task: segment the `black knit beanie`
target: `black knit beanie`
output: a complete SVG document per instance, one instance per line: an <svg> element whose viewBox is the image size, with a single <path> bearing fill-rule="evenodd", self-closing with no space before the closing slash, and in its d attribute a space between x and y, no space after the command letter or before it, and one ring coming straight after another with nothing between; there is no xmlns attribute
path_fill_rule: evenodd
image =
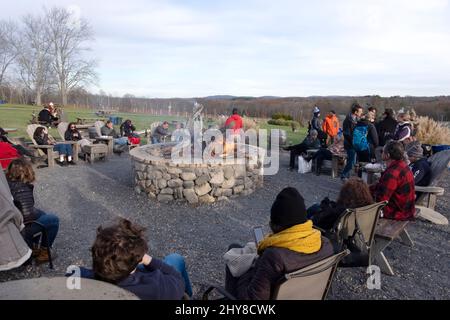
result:
<svg viewBox="0 0 450 320"><path fill-rule="evenodd" d="M307 222L307 215L304 200L298 191L294 188L287 188L279 193L275 201L272 206L271 211L271 222L274 224L284 228L288 228L299 224L303 224Z"/></svg>

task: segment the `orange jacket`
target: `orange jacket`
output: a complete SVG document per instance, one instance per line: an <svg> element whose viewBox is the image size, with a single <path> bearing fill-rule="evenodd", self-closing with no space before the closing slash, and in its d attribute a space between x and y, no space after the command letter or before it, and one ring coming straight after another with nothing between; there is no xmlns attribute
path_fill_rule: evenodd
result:
<svg viewBox="0 0 450 320"><path fill-rule="evenodd" d="M323 131L328 135L328 136L333 137L337 136L339 129L340 126L338 118L337 119L336 115L328 115L325 119L322 126Z"/></svg>

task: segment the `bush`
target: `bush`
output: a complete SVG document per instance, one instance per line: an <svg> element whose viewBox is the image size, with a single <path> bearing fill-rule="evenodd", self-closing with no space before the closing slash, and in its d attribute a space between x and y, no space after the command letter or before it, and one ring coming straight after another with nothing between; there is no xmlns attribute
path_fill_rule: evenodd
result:
<svg viewBox="0 0 450 320"><path fill-rule="evenodd" d="M270 125L283 126L289 126L294 129L296 130L300 128L300 123L296 121L280 119L276 120L272 119L268 121L269 126Z"/></svg>
<svg viewBox="0 0 450 320"><path fill-rule="evenodd" d="M414 124L417 128L417 132L416 137L422 144L439 145L450 145L450 129L444 125L428 117L418 117Z"/></svg>
<svg viewBox="0 0 450 320"><path fill-rule="evenodd" d="M276 113L272 115L272 119L275 120L281 120L292 121L293 119L293 117L289 115L281 113Z"/></svg>

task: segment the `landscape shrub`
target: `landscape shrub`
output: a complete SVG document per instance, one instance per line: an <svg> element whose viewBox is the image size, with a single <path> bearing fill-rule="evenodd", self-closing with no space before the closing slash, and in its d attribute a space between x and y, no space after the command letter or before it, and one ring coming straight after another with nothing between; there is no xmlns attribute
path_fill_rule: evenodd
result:
<svg viewBox="0 0 450 320"><path fill-rule="evenodd" d="M285 114L281 113L276 113L272 115L272 119L275 120L281 120L292 121L293 119L294 118L290 115Z"/></svg>
<svg viewBox="0 0 450 320"><path fill-rule="evenodd" d="M450 145L450 129L442 123L436 121L428 117L424 116L419 116L414 123L417 128L417 132L416 137L422 144L439 145Z"/></svg>

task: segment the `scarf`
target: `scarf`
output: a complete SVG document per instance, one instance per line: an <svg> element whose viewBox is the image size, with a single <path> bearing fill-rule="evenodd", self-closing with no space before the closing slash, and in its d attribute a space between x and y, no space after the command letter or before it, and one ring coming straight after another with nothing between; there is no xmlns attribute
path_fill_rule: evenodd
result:
<svg viewBox="0 0 450 320"><path fill-rule="evenodd" d="M310 254L317 252L321 249L321 232L312 228L314 223L310 220L305 223L297 225L276 234L271 235L265 238L258 246L258 254L261 255L264 250L271 247L285 248L299 253Z"/></svg>

